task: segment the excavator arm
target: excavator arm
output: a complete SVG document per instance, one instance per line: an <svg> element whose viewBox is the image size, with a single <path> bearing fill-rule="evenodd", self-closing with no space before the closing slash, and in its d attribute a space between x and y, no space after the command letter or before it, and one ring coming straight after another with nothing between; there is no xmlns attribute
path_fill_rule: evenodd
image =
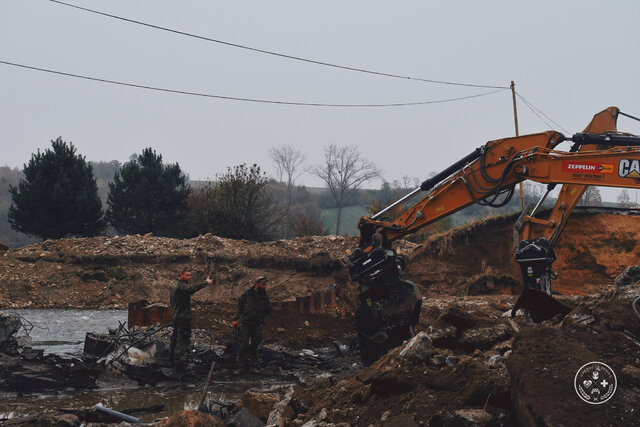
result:
<svg viewBox="0 0 640 427"><path fill-rule="evenodd" d="M525 290L518 300L515 308L527 308L527 321L539 322L546 319L558 312L567 312L566 308L559 306L557 302L540 294L552 295L551 280L557 278L557 273L551 268L556 258L554 248L574 209L590 184L637 188L640 180L634 178L634 162L623 155L613 162L599 163L600 159L597 153L593 161L575 156L572 163L565 163L564 169L569 170L575 180L581 179L586 185L582 185L567 180L560 189L556 203L545 219L536 217L539 208L550 192L556 187L557 183L548 184L546 192L535 206L525 209L514 225L514 250L516 262L520 265ZM617 119L620 111L615 107L610 107L595 115L582 134L573 135L574 145L571 151L586 154L590 151L600 151L612 146L617 147L636 146L637 136L617 134Z"/></svg>
<svg viewBox="0 0 640 427"><path fill-rule="evenodd" d="M607 175L613 175L603 170L601 174L586 170L588 165L580 169L576 163L572 170L577 175L584 172L583 178L589 182L586 186L573 182L567 182L562 186L556 203L546 220L539 220L534 217L536 211L547 196L555 187L555 183L548 185L546 193L531 212L524 211L522 216L516 224L516 242L530 240L535 236L545 237L548 241L555 243L561 231L564 227L571 213L581 199L589 184L594 185L601 185L598 181ZM615 107L610 107L595 115L591 122L583 132L574 136L575 142L571 152L593 151L611 144L611 138L614 138L614 143L624 147L624 140L630 140L633 146L633 136L617 135L617 121L619 110ZM618 186L624 186L625 180Z"/></svg>
<svg viewBox="0 0 640 427"><path fill-rule="evenodd" d="M551 265L555 257L553 245L564 227L572 210L589 185L640 188L640 137L616 133L617 108L611 107L596 115L584 132L568 137L554 131L490 141L440 173L422 183L420 187L375 215L361 218L358 225L361 235L359 244L350 256L348 264L351 278L360 284L361 306L356 318L362 354L370 353L370 360L409 336L418 320L420 301L416 286L401 277L403 259L398 257L392 247L392 242L425 226L475 203L497 207L506 204L513 194L515 184L527 180L548 184L549 192L556 184L563 184L558 202L548 219L542 220L535 217L535 210L523 215L516 224L517 236L516 260L521 264L525 288L532 288L550 295ZM574 141L570 151L560 151L555 147L567 140ZM394 339L388 326L390 318L395 326L391 332L402 335L401 339ZM543 314L533 316L534 321L543 319ZM523 301L522 307L531 308Z"/></svg>

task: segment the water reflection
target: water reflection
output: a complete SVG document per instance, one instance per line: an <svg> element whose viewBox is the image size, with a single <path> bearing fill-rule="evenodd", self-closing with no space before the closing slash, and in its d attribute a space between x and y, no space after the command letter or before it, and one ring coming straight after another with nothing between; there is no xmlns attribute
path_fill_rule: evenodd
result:
<svg viewBox="0 0 640 427"><path fill-rule="evenodd" d="M0 396L0 420L26 415L33 412L40 412L46 409L62 408L77 409L91 407L99 403L108 408L120 411L137 408L145 408L163 405L163 409L148 413L137 413L133 415L145 422L171 415L184 409L196 410L202 396L202 391L195 388L188 389L174 388L161 388L145 387L138 389L90 391L72 395L51 395L23 397L14 397ZM225 403L237 400L241 394L247 390L249 384L225 385L224 390L210 390L216 386L212 384L205 402L212 406L216 401Z"/></svg>

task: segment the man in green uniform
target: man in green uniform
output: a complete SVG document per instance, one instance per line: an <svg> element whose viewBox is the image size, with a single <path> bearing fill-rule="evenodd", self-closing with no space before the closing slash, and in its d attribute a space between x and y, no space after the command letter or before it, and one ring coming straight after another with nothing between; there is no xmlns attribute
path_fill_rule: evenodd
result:
<svg viewBox="0 0 640 427"><path fill-rule="evenodd" d="M170 347L170 361L177 370L183 370L186 366L188 349L189 349L191 333L191 295L208 285L212 285L215 282L208 276L205 282L194 284L190 284L192 277L189 269L185 267L178 277L176 284L172 286L170 293L170 301L172 314L173 330Z"/></svg>
<svg viewBox="0 0 640 427"><path fill-rule="evenodd" d="M266 291L267 277L261 276L255 280L254 285L245 292L238 301L237 309L232 326L240 328L238 333L240 344L238 360L244 362L246 368L249 368L253 362L254 369L259 369L258 364L257 350L258 346L262 340L262 327L273 310L273 308ZM252 359L250 364L249 357Z"/></svg>

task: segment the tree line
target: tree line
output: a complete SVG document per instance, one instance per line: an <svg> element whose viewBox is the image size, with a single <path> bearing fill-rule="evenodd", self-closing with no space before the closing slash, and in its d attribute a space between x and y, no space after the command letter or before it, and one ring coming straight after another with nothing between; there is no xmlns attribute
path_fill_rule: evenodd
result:
<svg viewBox="0 0 640 427"><path fill-rule="evenodd" d="M340 147L333 145L326 146L324 161L314 166L304 166L305 154L290 146L275 147L268 151L276 169L276 179L269 179L260 166L243 164L227 168L227 172L216 174L212 181L190 183L178 164L164 164L161 154L148 147L124 164L115 161L89 164L73 145L58 138L50 142L52 148L34 153L22 172L10 169L0 177L0 188L10 193L11 203L7 210L0 198L0 212L6 216L13 231L44 239L78 236L87 237L105 234L153 234L159 236L186 238L208 233L230 238L263 241L281 238L329 234L320 217L321 209L332 208L336 211L334 234L341 234L342 210L351 205L366 206L368 214L374 214L419 186L420 179L407 177L391 182L384 180L379 190L360 190L364 183L383 175L376 165L362 158L355 146ZM426 228L412 239L423 239L425 234L441 231L468 221L490 215L511 213L519 210L519 200L512 201L498 210L475 205ZM328 190L320 196L311 194L305 187L296 185L302 173L311 173L323 180ZM526 200L537 200L545 190L540 184L525 182ZM601 205L601 198L597 187L589 187L580 204ZM633 204L627 190L622 190L618 198L619 206L629 206ZM33 243L22 236L18 241L23 244ZM0 218L0 227L7 223ZM11 230L0 230L5 235Z"/></svg>
<svg viewBox="0 0 640 427"><path fill-rule="evenodd" d="M16 185L8 185L11 201L7 217L13 230L43 239L51 239L75 236L88 237L109 233L132 234L153 234L159 236L184 238L210 233L223 237L260 241L309 235L328 234L320 218L320 205L304 187L295 184L303 172L315 173L325 181L338 212L356 199L358 186L381 173L373 164L361 159L355 147L338 148L332 144L326 148L325 163L312 167L301 168L304 158L301 152L289 146L273 148L270 153L278 174L278 180L269 179L260 166L243 164L227 168L226 172L217 174L212 181L189 184L186 175L177 164L164 164L161 154L148 147L122 165L117 161L97 164L96 169L79 154L73 144L58 138L51 142L51 148L34 153L22 172L22 177ZM108 181L108 193L98 194L97 179ZM335 232L340 233L340 217L339 213Z"/></svg>

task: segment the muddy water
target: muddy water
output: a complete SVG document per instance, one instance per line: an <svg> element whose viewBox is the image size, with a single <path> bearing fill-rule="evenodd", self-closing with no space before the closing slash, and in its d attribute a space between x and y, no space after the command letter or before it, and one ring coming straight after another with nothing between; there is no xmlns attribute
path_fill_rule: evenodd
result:
<svg viewBox="0 0 640 427"><path fill-rule="evenodd" d="M27 328L32 328L28 334L32 341L32 348L43 349L45 354L73 355L78 357L82 352L86 332L107 333L109 328L117 329L119 322L127 322L127 310L72 310L50 309L37 310L33 309L11 310L11 312L20 315ZM21 330L19 335L24 335L25 330Z"/></svg>
<svg viewBox="0 0 640 427"><path fill-rule="evenodd" d="M41 395L19 396L7 393L0 393L0 420L17 417L46 409L91 407L99 403L106 407L117 410L158 406L162 405L164 409L133 415L145 422L173 414L183 409L196 409L202 396L201 387L141 387L116 387L108 385L98 390L79 393L71 390L55 395ZM109 328L117 328L120 322L126 322L127 310L24 310L10 311L21 316L30 330L28 334L34 348L43 349L46 355L51 353L66 356L81 356L86 332L106 333ZM261 386L255 383L231 383L217 384L212 382L207 400L211 402L225 402L234 401L249 388ZM24 335L25 331L21 330L18 335Z"/></svg>
<svg viewBox="0 0 640 427"><path fill-rule="evenodd" d="M164 407L147 413L138 413L132 415L147 423L173 414L185 409L196 410L202 397L202 390L195 387L186 389L182 388L165 388L145 387L139 388L91 391L70 395L60 394L56 396L46 395L23 397L18 397L0 394L0 420L22 416L35 412L40 412L46 409L57 409L62 408L77 409L91 407L97 404L119 411L135 408L145 408L157 406ZM211 408L216 408L216 402L230 402L237 401L240 395L250 388L259 386L259 384L249 383L217 384L212 381L206 401Z"/></svg>

